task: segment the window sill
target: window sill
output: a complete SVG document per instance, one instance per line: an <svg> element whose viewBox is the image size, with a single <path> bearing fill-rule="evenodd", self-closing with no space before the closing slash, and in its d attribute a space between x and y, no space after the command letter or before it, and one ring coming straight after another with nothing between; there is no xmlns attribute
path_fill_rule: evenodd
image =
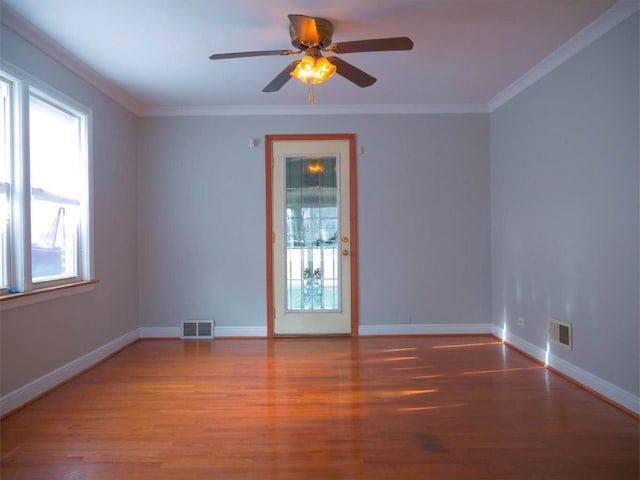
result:
<svg viewBox="0 0 640 480"><path fill-rule="evenodd" d="M98 280L91 280L89 281L83 281L70 284L47 288L22 293L10 294L0 296L0 311L5 311L29 305L48 301L70 296L89 292L94 290Z"/></svg>

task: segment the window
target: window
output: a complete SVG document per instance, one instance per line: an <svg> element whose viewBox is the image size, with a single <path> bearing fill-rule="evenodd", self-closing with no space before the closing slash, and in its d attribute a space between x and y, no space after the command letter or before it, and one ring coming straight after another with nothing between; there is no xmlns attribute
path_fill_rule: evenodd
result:
<svg viewBox="0 0 640 480"><path fill-rule="evenodd" d="M91 224L89 197L90 181L90 128L91 112L81 105L46 86L14 67L9 68L3 61L0 73L0 87L2 91L2 116L0 122L2 137L0 168L0 248L0 294L34 291L50 287L75 283L92 278L90 238Z"/></svg>

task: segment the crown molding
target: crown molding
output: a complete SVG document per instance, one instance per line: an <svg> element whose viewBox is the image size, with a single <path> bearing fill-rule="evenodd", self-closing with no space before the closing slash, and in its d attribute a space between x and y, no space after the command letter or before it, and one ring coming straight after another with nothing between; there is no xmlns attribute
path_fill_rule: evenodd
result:
<svg viewBox="0 0 640 480"><path fill-rule="evenodd" d="M620 0L599 17L580 31L561 46L518 79L492 98L487 105L490 114L542 78L618 25L639 10L640 1L636 0Z"/></svg>
<svg viewBox="0 0 640 480"><path fill-rule="evenodd" d="M78 59L69 51L38 29L27 20L5 4L2 4L2 14L0 18L0 22L9 29L40 50L57 61L131 112L137 115L142 111L142 104L130 94L106 79L100 74Z"/></svg>
<svg viewBox="0 0 640 480"><path fill-rule="evenodd" d="M347 105L283 105L263 106L259 105L249 106L192 106L170 107L147 107L139 115L148 117L181 116L239 116L262 115L338 115L395 114L449 114L488 113L488 107L484 104L435 104L431 105L387 104Z"/></svg>

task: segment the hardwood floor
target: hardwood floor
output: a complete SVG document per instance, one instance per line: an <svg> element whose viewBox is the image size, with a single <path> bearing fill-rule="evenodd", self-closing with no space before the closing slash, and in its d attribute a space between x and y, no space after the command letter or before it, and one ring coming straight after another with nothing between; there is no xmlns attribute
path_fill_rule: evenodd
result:
<svg viewBox="0 0 640 480"><path fill-rule="evenodd" d="M639 479L639 438L638 421L486 335L458 337L378 337L360 338L215 340L211 342L168 340L142 340L2 421L1 479L226 479Z"/></svg>

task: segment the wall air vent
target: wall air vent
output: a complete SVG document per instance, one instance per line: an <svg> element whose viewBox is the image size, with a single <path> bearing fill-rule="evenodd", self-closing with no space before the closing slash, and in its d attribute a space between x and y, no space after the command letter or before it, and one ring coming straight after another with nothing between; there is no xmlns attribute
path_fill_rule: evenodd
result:
<svg viewBox="0 0 640 480"><path fill-rule="evenodd" d="M570 323L563 322L549 317L548 330L549 341L556 344L561 345L569 349L572 349L572 327Z"/></svg>
<svg viewBox="0 0 640 480"><path fill-rule="evenodd" d="M186 320L182 321L181 336L182 339L210 339L214 338L214 320Z"/></svg>

